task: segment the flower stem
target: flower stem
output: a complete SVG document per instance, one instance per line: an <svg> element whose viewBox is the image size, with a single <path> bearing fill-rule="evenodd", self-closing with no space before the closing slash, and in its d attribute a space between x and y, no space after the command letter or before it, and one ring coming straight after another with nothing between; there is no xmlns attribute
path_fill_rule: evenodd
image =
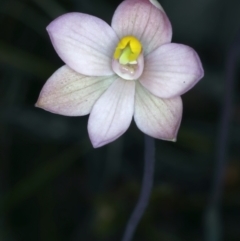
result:
<svg viewBox="0 0 240 241"><path fill-rule="evenodd" d="M142 217L144 212L147 207L150 197L153 184L154 175L155 153L155 142L153 138L146 135L145 136L145 156L144 173L143 177L141 193L137 204L128 222L122 241L131 241L135 231L138 224Z"/></svg>
<svg viewBox="0 0 240 241"><path fill-rule="evenodd" d="M240 31L235 41L231 47L228 54L226 64L226 78L224 90L225 90L222 110L219 129L219 133L216 146L216 163L215 174L213 179L212 188L208 205L206 209L204 218L205 224L205 241L218 241L223 240L221 218L220 212L221 202L223 190L223 186L224 174L227 163L227 152L229 141L229 133L231 116L232 110L232 106L234 91L234 79L236 70L236 66L237 58L240 52Z"/></svg>

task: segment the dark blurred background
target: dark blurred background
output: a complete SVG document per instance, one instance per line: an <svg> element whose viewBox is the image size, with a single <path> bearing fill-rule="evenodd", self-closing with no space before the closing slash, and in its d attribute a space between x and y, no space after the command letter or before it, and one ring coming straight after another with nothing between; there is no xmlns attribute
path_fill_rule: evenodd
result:
<svg viewBox="0 0 240 241"><path fill-rule="evenodd" d="M67 12L76 11L95 15L110 23L115 9L121 0L0 0L0 161L0 241L79 241L100 241L121 240L125 226L138 198L142 182L144 136L133 123L127 132L115 142L98 149L93 149L87 134L87 116L74 118L55 115L34 107L40 91L48 77L63 64L53 49L45 28L56 17ZM216 162L216 142L218 137L220 116L223 100L226 58L232 43L240 26L240 0L162 0L161 3L169 17L173 27L173 41L191 46L198 52L205 70L205 77L190 91L183 96L184 110L182 123L176 143L156 140L156 165L154 187L149 206L137 230L134 240L143 241L204 241L204 211L208 202L212 180ZM231 241L240 241L240 99L239 70L234 75L236 84L230 132L230 138L224 179L222 204L220 216L223 226L222 240Z"/></svg>

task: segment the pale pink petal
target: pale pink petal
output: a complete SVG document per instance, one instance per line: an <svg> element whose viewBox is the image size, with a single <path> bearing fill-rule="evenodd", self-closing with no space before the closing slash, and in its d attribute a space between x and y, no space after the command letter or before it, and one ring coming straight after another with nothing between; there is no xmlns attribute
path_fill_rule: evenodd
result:
<svg viewBox="0 0 240 241"><path fill-rule="evenodd" d="M99 147L113 141L123 134L128 128L131 122L133 115L134 105L135 81L124 80L119 77L98 100L95 104L90 114L88 125L88 130L91 141L94 147Z"/></svg>
<svg viewBox="0 0 240 241"><path fill-rule="evenodd" d="M41 92L38 100L36 104L37 107L41 108L54 113L69 116L80 116L84 115L89 114L93 106L96 101L110 85L117 77L115 76L97 77L85 76L78 73L74 71L65 65L59 69L48 79Z"/></svg>
<svg viewBox="0 0 240 241"><path fill-rule="evenodd" d="M111 75L113 72L111 68L111 62L113 53L119 40L118 39L116 34L108 24L102 20L96 17L81 13L69 13L61 16L51 22L47 29L54 47L61 59L70 67L81 74L98 76Z"/></svg>
<svg viewBox="0 0 240 241"><path fill-rule="evenodd" d="M199 80L203 77L204 73L201 62L197 53L193 49L189 47L184 45L171 43L163 45L145 57L145 66L144 71L142 75L139 80L145 88L155 95L162 98L170 98L178 96L183 94L193 87Z"/></svg>
<svg viewBox="0 0 240 241"><path fill-rule="evenodd" d="M158 8L153 5L149 0L128 0L122 2L118 7L115 12L112 21L112 27L116 32L119 38L121 38L128 35L132 35L139 39L143 46L144 55L148 54L155 49L163 44L171 42L172 30L170 22L168 18L164 12Z"/></svg>
<svg viewBox="0 0 240 241"><path fill-rule="evenodd" d="M180 125L182 114L182 102L181 97L178 97L170 99L162 99L157 97L148 92L139 82L136 86L135 105L135 110L134 117L136 124L141 131L148 135L159 139L172 141L176 141L177 133Z"/></svg>

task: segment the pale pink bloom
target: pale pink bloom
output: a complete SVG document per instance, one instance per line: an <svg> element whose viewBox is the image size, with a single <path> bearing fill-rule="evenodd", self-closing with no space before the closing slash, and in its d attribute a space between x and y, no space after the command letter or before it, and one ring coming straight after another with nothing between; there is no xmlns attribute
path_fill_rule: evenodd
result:
<svg viewBox="0 0 240 241"><path fill-rule="evenodd" d="M88 124L88 130L91 141L94 147L99 147L115 140L128 129L133 117L138 128L148 135L159 139L175 141L182 117L182 101L180 96L194 86L203 76L203 71L200 59L195 51L190 47L180 44L171 43L172 29L168 18L159 3L155 0L125 0L117 7L112 20L111 27L105 22L99 18L82 13L68 13L57 18L47 27L52 43L57 53L66 64L55 72L47 81L42 90L36 105L41 108L54 113L69 116L82 116L90 113Z"/></svg>

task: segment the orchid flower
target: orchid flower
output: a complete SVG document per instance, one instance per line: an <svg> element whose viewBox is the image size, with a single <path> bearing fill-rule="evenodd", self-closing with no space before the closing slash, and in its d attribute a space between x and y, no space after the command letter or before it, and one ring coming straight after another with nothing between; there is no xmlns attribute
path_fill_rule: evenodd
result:
<svg viewBox="0 0 240 241"><path fill-rule="evenodd" d="M112 19L111 26L99 18L83 13L67 13L52 21L47 28L52 43L57 53L66 65L62 66L48 79L41 92L36 106L44 109L53 113L69 116L81 116L89 114L88 129L90 140L95 148L102 146L113 141L122 135L129 127L133 117L138 128L147 135L164 140L175 141L182 117L182 101L180 96L194 86L203 76L203 69L197 53L191 48L181 44L171 43L172 31L170 22L161 5L155 0L125 0L117 8Z"/></svg>

